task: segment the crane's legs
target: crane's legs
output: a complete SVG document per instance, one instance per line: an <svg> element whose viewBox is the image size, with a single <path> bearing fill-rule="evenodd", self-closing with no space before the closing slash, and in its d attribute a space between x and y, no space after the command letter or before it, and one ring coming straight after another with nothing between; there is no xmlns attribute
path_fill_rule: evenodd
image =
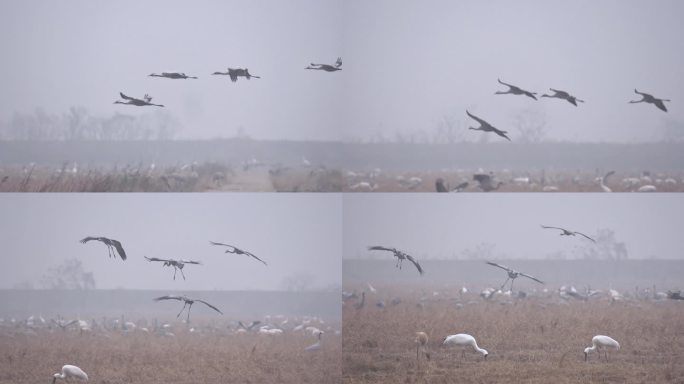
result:
<svg viewBox="0 0 684 384"><path fill-rule="evenodd" d="M506 281L504 282L500 288L500 290L504 290L503 289L510 279L510 277L507 277Z"/></svg>
<svg viewBox="0 0 684 384"><path fill-rule="evenodd" d="M182 269L180 269L181 274L184 280L186 280L186 278L185 277Z"/></svg>
<svg viewBox="0 0 684 384"><path fill-rule="evenodd" d="M173 279L175 282L177 268L174 266L174 274Z"/></svg>
<svg viewBox="0 0 684 384"><path fill-rule="evenodd" d="M190 303L188 309L187 313L186 324L190 325L189 324L189 320L190 312L192 305L192 303Z"/></svg>
<svg viewBox="0 0 684 384"><path fill-rule="evenodd" d="M514 278L512 279L511 280L510 291L513 292L512 287L515 280Z"/></svg>
<svg viewBox="0 0 684 384"><path fill-rule="evenodd" d="M178 312L177 319L186 307L188 303L186 302L185 302L183 307L179 313Z"/></svg>

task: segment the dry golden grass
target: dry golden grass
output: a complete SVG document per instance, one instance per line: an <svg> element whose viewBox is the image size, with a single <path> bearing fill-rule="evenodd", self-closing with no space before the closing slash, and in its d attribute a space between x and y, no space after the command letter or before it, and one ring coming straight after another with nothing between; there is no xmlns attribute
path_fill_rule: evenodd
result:
<svg viewBox="0 0 684 384"><path fill-rule="evenodd" d="M377 296L370 295L364 308L358 311L350 304L345 305L343 313L343 382L348 383L642 383L684 383L684 304L672 301L660 302L616 303L611 305L609 301L560 303L552 298L531 298L504 305L498 302L484 302L474 295L462 300L460 308L455 299L420 301L418 296L404 293L400 304L382 309L376 307ZM470 349L463 361L458 350L439 347L444 337L456 333L468 333L475 336L480 347L489 350L487 361ZM621 351L609 353L610 362L598 361L596 354L591 354L589 363L584 361L583 349L591 344L591 338L597 334L606 334L621 342ZM414 340L416 331L424 331L430 335L429 348L432 359L416 361Z"/></svg>
<svg viewBox="0 0 684 384"><path fill-rule="evenodd" d="M64 364L73 364L79 366L89 375L90 383L165 383L339 383L341 374L341 337L326 333L324 337L324 347L318 351L305 353L304 348L317 340L309 334L259 335L255 334L221 335L217 334L201 335L178 332L175 338L163 337L139 332L131 335L112 334L109 338L99 334L80 335L75 332L41 331L36 335L0 336L0 384L48 383Z"/></svg>

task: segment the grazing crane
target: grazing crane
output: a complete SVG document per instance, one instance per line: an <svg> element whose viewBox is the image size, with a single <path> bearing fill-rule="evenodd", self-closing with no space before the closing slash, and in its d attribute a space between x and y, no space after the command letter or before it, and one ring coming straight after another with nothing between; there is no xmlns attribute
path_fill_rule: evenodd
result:
<svg viewBox="0 0 684 384"><path fill-rule="evenodd" d="M596 241L592 238L580 232L567 230L563 228L557 227L540 225L544 229L557 229L561 231L560 236L574 236L578 234L590 240L595 243Z"/></svg>
<svg viewBox="0 0 684 384"><path fill-rule="evenodd" d="M551 88L549 88L550 90L554 92L554 94L550 95L546 94L542 94L541 97L556 98L562 99L567 101L573 105L577 107L577 102L585 103L584 102L584 101L576 98L576 97L569 94L568 92Z"/></svg>
<svg viewBox="0 0 684 384"><path fill-rule="evenodd" d="M537 100L536 96L535 98L536 93L530 92L522 89L516 86L503 82L499 79L497 79L499 83L505 85L509 87L508 91L504 92L500 91L495 92L495 94L505 94L524 95L529 97L535 100Z"/></svg>
<svg viewBox="0 0 684 384"><path fill-rule="evenodd" d="M588 361L588 355L590 352L597 351L600 360L601 349L605 354L606 362L608 359L607 350L609 349L620 350L620 345L617 341L612 338L608 336L602 335L597 335L592 338L592 346L585 348L584 352L585 356L585 361Z"/></svg>
<svg viewBox="0 0 684 384"><path fill-rule="evenodd" d="M52 384L54 384L57 379L63 379L68 382L72 379L88 381L88 376L83 370L78 367L74 365L64 365L62 368L61 373L55 373L53 376Z"/></svg>
<svg viewBox="0 0 684 384"><path fill-rule="evenodd" d="M228 75L233 83L234 82L238 81L238 77L245 77L248 81L252 78L256 78L261 79L261 76L250 75L248 68L228 68L226 72L215 72L211 75Z"/></svg>
<svg viewBox="0 0 684 384"><path fill-rule="evenodd" d="M614 174L616 172L614 171L608 171L603 177L599 179L599 183L601 188L603 191L608 193L612 192L612 189L611 189L605 184L610 176Z"/></svg>
<svg viewBox="0 0 684 384"><path fill-rule="evenodd" d="M417 269L421 276L424 272L420 265L412 256L405 253L394 248L389 248L381 246L369 246L367 250L377 250L388 251L393 252L394 256L397 257L397 262L396 266L401 270L403 260L408 259Z"/></svg>
<svg viewBox="0 0 684 384"><path fill-rule="evenodd" d="M311 63L309 67L308 65L305 69L316 70L321 70L329 72L332 72L341 70L342 61L341 57L338 57L335 64L336 65L320 64Z"/></svg>
<svg viewBox="0 0 684 384"><path fill-rule="evenodd" d="M642 99L637 101L631 101L628 103L639 103L644 102L648 103L653 104L662 111L667 112L667 109L664 103L665 101L669 102L672 100L666 99L660 99L646 93L640 92L635 88L634 92L642 96Z"/></svg>
<svg viewBox="0 0 684 384"><path fill-rule="evenodd" d="M116 240L103 237L92 237L90 236L80 240L80 243L84 244L88 242L93 240L102 242L106 245L109 253L109 258L113 257L116 258L116 252L122 260L126 260L127 256L120 242Z"/></svg>
<svg viewBox="0 0 684 384"><path fill-rule="evenodd" d="M471 347L477 352L481 353L486 361L488 354L487 350L480 348L479 347L474 337L468 334L453 334L445 337L442 344L444 346L448 346L453 345L457 347L462 350L462 358L465 358L465 352L466 348Z"/></svg>
<svg viewBox="0 0 684 384"><path fill-rule="evenodd" d="M231 245L210 241L211 246L212 245L229 247L226 249L225 253L229 253L241 255L245 255L253 258L261 262L265 265L267 265L267 263L253 254Z"/></svg>
<svg viewBox="0 0 684 384"><path fill-rule="evenodd" d="M185 73L179 72L162 72L161 74L157 74L153 73L147 76L154 77L160 77L172 79L198 79L198 77L194 77L186 75Z"/></svg>
<svg viewBox="0 0 684 384"><path fill-rule="evenodd" d="M120 96L127 102L123 102L118 100L113 103L116 104L122 104L138 106L153 106L164 107L164 105L156 104L151 103L152 97L147 94L146 93L143 99L139 99L128 96L120 92Z"/></svg>
<svg viewBox="0 0 684 384"><path fill-rule="evenodd" d="M185 296L167 295L168 296L163 296L155 298L154 301L169 300L174 300L183 301L184 305L180 312L178 313L177 318L178 318L186 307L186 305L188 309L186 322L189 323L190 312L192 305L196 302L202 303L221 314L223 314L219 309L205 301L200 299L192 299Z"/></svg>
<svg viewBox="0 0 684 384"><path fill-rule="evenodd" d="M486 192L488 192L499 189L499 187L504 183L499 181L495 186L493 183L493 176L486 174L475 174L472 179L476 180L479 184L479 188Z"/></svg>
<svg viewBox="0 0 684 384"><path fill-rule="evenodd" d="M201 264L201 262L197 261L178 259L180 260L170 259L150 258L146 256L144 258L151 262L163 262L163 266L172 266L174 269L174 273L173 280L175 280L177 270L178 271L179 269L184 280L186 279L184 275L183 270L185 264Z"/></svg>
<svg viewBox="0 0 684 384"><path fill-rule="evenodd" d="M429 359L430 361L430 355L428 351L427 352L428 339L428 335L424 332L416 332L415 345L416 343L416 354L417 362L419 359L419 351L422 349L428 361Z"/></svg>
<svg viewBox="0 0 684 384"><path fill-rule="evenodd" d="M255 321L252 321L249 325L245 325L242 321L238 321L238 325L242 328L248 331L252 330L254 327L262 323L258 320Z"/></svg>
<svg viewBox="0 0 684 384"><path fill-rule="evenodd" d="M321 349L322 345L322 338L321 340L322 334L325 332L321 331L318 331L317 333L318 337L318 341L315 343L305 348L304 351L316 351Z"/></svg>
<svg viewBox="0 0 684 384"><path fill-rule="evenodd" d="M492 262L487 261L486 263L493 266L503 269L507 271L507 279L502 285L500 289L502 290L508 281L511 280L510 290L512 291L512 287L515 279L520 276L523 276L533 280L539 283L544 284L544 282L530 275L523 273L502 265Z"/></svg>
<svg viewBox="0 0 684 384"><path fill-rule="evenodd" d="M496 128L484 120L480 118L473 115L466 110L467 115L469 116L481 124L478 128L473 127L469 127L470 130L478 130L486 132L493 132L502 137L507 139L507 140L511 141L507 135L507 131L503 131Z"/></svg>

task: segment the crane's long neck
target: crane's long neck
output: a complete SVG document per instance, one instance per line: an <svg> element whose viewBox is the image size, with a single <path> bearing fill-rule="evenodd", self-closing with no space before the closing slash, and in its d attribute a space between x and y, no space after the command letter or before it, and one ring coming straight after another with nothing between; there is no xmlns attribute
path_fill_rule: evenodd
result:
<svg viewBox="0 0 684 384"><path fill-rule="evenodd" d="M487 351L483 349L478 346L476 340L475 342L474 340L472 345L476 352L481 353L481 354L486 355L487 353Z"/></svg>

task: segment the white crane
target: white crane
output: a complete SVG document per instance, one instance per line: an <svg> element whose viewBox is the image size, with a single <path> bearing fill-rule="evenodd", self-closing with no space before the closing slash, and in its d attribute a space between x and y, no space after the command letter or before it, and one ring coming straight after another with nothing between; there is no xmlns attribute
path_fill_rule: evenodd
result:
<svg viewBox="0 0 684 384"><path fill-rule="evenodd" d="M54 373L53 378L52 384L54 384L57 379L63 379L68 382L72 379L88 381L88 376L83 370L78 367L74 365L64 365L62 368L61 373Z"/></svg>
<svg viewBox="0 0 684 384"><path fill-rule="evenodd" d="M599 182L600 186L603 191L608 193L612 192L612 189L611 189L607 186L605 184L608 178L616 172L614 171L609 171L601 178L599 178Z"/></svg>
<svg viewBox="0 0 684 384"><path fill-rule="evenodd" d="M445 337L442 344L444 346L448 346L452 345L457 347L462 350L462 358L465 358L465 351L468 347L472 347L475 351L483 355L485 360L488 355L488 351L479 347L474 337L468 334L456 334Z"/></svg>
<svg viewBox="0 0 684 384"><path fill-rule="evenodd" d="M321 340L322 334L325 332L321 331L318 331L317 333L318 337L318 341L315 343L309 346L304 349L306 351L316 351L321 349L322 345L322 338Z"/></svg>
<svg viewBox="0 0 684 384"><path fill-rule="evenodd" d="M617 341L612 338L608 336L602 335L597 335L592 338L592 346L585 348L584 352L585 356L585 361L589 360L588 359L588 355L590 352L597 351L600 360L601 349L605 352L606 362L608 358L607 351L609 349L620 350L620 345Z"/></svg>
<svg viewBox="0 0 684 384"><path fill-rule="evenodd" d="M640 92L635 88L634 92L642 96L642 99L637 101L631 101L628 103L639 103L644 102L648 103L653 104L662 111L667 112L667 109L664 103L665 101L669 102L672 100L666 99L660 99L646 93Z"/></svg>

